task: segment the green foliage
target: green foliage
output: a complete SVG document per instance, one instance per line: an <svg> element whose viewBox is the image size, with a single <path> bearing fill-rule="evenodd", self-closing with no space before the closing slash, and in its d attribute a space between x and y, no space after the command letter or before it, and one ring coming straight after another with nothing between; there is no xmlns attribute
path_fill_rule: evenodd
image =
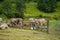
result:
<svg viewBox="0 0 60 40"><path fill-rule="evenodd" d="M41 10L45 12L54 12L56 7L56 2L58 1L54 0L41 0L37 3L39 4L37 5L39 10Z"/></svg>
<svg viewBox="0 0 60 40"><path fill-rule="evenodd" d="M3 2L5 0L0 0L0 2Z"/></svg>
<svg viewBox="0 0 60 40"><path fill-rule="evenodd" d="M3 12L3 6L1 2L0 4L0 14L4 13Z"/></svg>
<svg viewBox="0 0 60 40"><path fill-rule="evenodd" d="M11 2L9 0L5 0L3 3L3 11L5 15L9 18L11 17L11 12L10 14L11 10L10 12L11 6Z"/></svg>
<svg viewBox="0 0 60 40"><path fill-rule="evenodd" d="M18 14L16 14L17 16L22 18L24 17L24 14L23 14L25 6L24 3L25 3L24 0L16 0L16 8L18 12ZM20 15L21 16L19 16L19 15Z"/></svg>
<svg viewBox="0 0 60 40"><path fill-rule="evenodd" d="M60 20L60 1L57 2L57 8L56 9L52 7L50 7L51 4L52 4L53 7L53 4L55 5L54 2L56 1L54 0L54 2L53 2L53 0L52 0L51 4L49 4L50 2L49 3L45 3L47 0L44 0L45 1L40 3L41 0L39 1L39 0L36 0L36 1L39 1L40 4L42 3L42 4L44 3L44 4L47 4L47 6L44 5L42 8L43 9L43 7L45 8L48 8L48 6L49 6L49 9L48 10L49 10L50 8L52 8L51 10L55 9L54 10L57 10L55 12L52 12L52 13L47 13L40 11L40 9L39 10L36 8L37 7L37 2L35 2L35 0L30 0L30 1L28 0L29 1L29 3L26 3L25 0L4 0L4 1L0 1L0 15L1 15L1 17L5 17L2 15L1 14L3 14L9 18L12 18L12 17L14 18L14 17L24 17L25 20L27 20L28 18L25 19L25 17L28 17L30 16L34 18L42 18L42 17L45 17L45 18L47 17L51 19ZM26 6L26 9L25 9L25 6ZM26 10L24 11L24 9ZM47 11L50 12L50 11ZM53 2L53 4L52 3ZM24 5L24 4L26 4ZM26 16L24 17L24 16ZM43 1L43 0L42 0ZM49 0L48 0L49 1ZM48 5L49 4L49 5ZM41 6L40 6L41 7ZM54 6L55 7L55 6ZM44 10L43 10L44 11ZM4 19L5 19L5 18Z"/></svg>
<svg viewBox="0 0 60 40"><path fill-rule="evenodd" d="M3 12L7 17L8 18L17 18L15 17L21 18L19 17L23 18L24 14L23 15L24 9L25 8L24 1L22 0L12 0L14 1L10 0L4 0L1 5L0 7L1 9L0 10L0 14ZM2 7L1 8L1 6L2 6Z"/></svg>
<svg viewBox="0 0 60 40"><path fill-rule="evenodd" d="M28 3L31 2L38 2L40 0L23 0Z"/></svg>
<svg viewBox="0 0 60 40"><path fill-rule="evenodd" d="M60 1L60 0L56 0L59 1Z"/></svg>
<svg viewBox="0 0 60 40"><path fill-rule="evenodd" d="M31 3L26 3L26 9L24 13L25 16L29 17L30 16L34 18L44 18L42 17L46 18L47 17L52 20L60 20L60 2L57 2L57 6L56 11L51 13L47 13L40 11L35 7L37 7L36 4L38 3L34 2L29 2Z"/></svg>

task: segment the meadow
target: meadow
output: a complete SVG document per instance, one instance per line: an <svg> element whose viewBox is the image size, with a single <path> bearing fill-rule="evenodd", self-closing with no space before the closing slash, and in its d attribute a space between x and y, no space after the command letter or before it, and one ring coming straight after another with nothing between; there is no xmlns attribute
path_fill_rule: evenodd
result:
<svg viewBox="0 0 60 40"><path fill-rule="evenodd" d="M60 2L57 3L57 7L55 12L51 13L46 13L37 9L37 3L33 2L28 2L30 3L26 3L26 8L24 13L25 17L33 16L31 17L36 18L38 18L47 17L51 19L51 20L55 20L56 17L59 21L60 17Z"/></svg>
<svg viewBox="0 0 60 40"><path fill-rule="evenodd" d="M0 29L0 40L60 40L60 22L56 21L50 21L49 34L44 30L42 32L39 28L39 30L33 30L27 29L27 26L26 29L18 28L10 27L7 29L3 29L5 30ZM57 22L58 22L58 23L57 24ZM53 24L53 25L52 26L52 24Z"/></svg>
<svg viewBox="0 0 60 40"><path fill-rule="evenodd" d="M60 20L53 20L55 16L59 19L60 15L60 2L57 3L58 7L56 8L56 12L50 13L45 13L41 11L40 11L36 8L37 6L36 7L37 3L33 2L31 2L29 3L24 4L26 5L26 9L24 13L25 17L33 16L31 17L35 18L39 18L39 16L41 16L46 17L46 16L50 18L49 27L49 34L46 33L46 31L40 31L40 29L38 30L32 30L28 29L16 28L10 27L7 29L3 29L5 30L0 29L0 40L60 40ZM7 17L3 14L1 14L0 17L4 19L3 20L4 22L8 22L9 21ZM27 21L28 19L29 18L24 18L24 21Z"/></svg>

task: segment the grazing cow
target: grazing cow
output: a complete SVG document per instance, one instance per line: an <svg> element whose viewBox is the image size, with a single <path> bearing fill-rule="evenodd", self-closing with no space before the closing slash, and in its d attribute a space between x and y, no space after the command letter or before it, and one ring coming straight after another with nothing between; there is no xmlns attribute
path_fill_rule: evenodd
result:
<svg viewBox="0 0 60 40"><path fill-rule="evenodd" d="M21 18L12 18L10 21L10 22L12 25L13 26L17 26L18 25L23 26L23 19Z"/></svg>
<svg viewBox="0 0 60 40"><path fill-rule="evenodd" d="M0 25L0 28L3 29L8 28L8 24L4 23Z"/></svg>
<svg viewBox="0 0 60 40"><path fill-rule="evenodd" d="M35 25L35 21L34 18L29 18L30 25L31 29L34 29Z"/></svg>
<svg viewBox="0 0 60 40"><path fill-rule="evenodd" d="M47 21L46 19L42 18L40 19L38 19L39 24L42 26L44 26Z"/></svg>
<svg viewBox="0 0 60 40"><path fill-rule="evenodd" d="M40 19L30 18L29 21L32 27L34 24L34 27L38 28L44 26L47 21L46 19L42 18Z"/></svg>
<svg viewBox="0 0 60 40"><path fill-rule="evenodd" d="M36 26L41 27L45 25L47 21L45 18L40 18L42 19L35 19Z"/></svg>

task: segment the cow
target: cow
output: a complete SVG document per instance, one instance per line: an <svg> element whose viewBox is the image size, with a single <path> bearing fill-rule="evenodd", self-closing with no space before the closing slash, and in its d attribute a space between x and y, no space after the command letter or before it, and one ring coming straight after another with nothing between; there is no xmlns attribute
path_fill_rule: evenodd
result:
<svg viewBox="0 0 60 40"><path fill-rule="evenodd" d="M8 24L6 23L2 23L0 26L1 30L2 29L8 28Z"/></svg>
<svg viewBox="0 0 60 40"><path fill-rule="evenodd" d="M23 19L21 18L11 18L10 22L10 26L12 23L12 26L17 26L18 25L23 26Z"/></svg>
<svg viewBox="0 0 60 40"><path fill-rule="evenodd" d="M31 29L34 29L35 25L35 19L33 18L29 18L30 26Z"/></svg>
<svg viewBox="0 0 60 40"><path fill-rule="evenodd" d="M47 20L44 18L37 19L35 18L29 18L29 23L30 21L31 26L33 26L37 28L40 28L46 24Z"/></svg>
<svg viewBox="0 0 60 40"><path fill-rule="evenodd" d="M41 19L35 19L36 26L41 27L39 28L43 28L47 22L48 21L44 18L39 18Z"/></svg>

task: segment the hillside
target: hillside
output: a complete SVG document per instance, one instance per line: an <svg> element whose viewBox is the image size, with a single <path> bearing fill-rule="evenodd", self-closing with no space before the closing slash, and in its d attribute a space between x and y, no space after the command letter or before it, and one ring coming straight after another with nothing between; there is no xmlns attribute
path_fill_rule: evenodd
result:
<svg viewBox="0 0 60 40"><path fill-rule="evenodd" d="M60 20L60 2L57 3L57 5L56 12L50 13L46 13L41 11L37 9L37 3L35 2L28 2L30 3L25 3L26 9L25 7L24 16L26 17L31 16L35 18L47 17L51 19ZM5 21L5 17L7 19L5 15L1 14L0 13L0 17L2 17ZM13 6L14 6L14 5L13 4ZM13 7L13 9L14 9L14 8ZM25 17L25 19L26 19L26 18Z"/></svg>
<svg viewBox="0 0 60 40"><path fill-rule="evenodd" d="M26 3L26 8L25 13L24 11L25 16L30 16L38 18L36 17L39 16L39 15L43 17L49 17L50 19L54 19L55 18L59 19L60 15L60 2L57 3L57 5L56 12L50 13L46 13L41 11L37 9L37 3L33 2L29 2L31 3Z"/></svg>

